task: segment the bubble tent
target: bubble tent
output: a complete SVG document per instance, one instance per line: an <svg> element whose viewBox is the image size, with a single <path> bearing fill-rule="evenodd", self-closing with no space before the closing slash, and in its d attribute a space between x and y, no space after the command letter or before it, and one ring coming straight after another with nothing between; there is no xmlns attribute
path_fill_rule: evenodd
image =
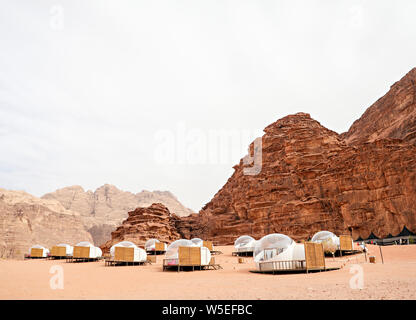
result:
<svg viewBox="0 0 416 320"><path fill-rule="evenodd" d="M202 247L203 245L203 240L199 238L193 238L192 240L191 238L192 243L196 245L197 246Z"/></svg>
<svg viewBox="0 0 416 320"><path fill-rule="evenodd" d="M305 254L305 249L303 244L298 244L291 238L283 234L270 234L265 236L256 242L253 255L257 270L263 270L268 267L275 270L278 269L300 269L304 268ZM286 264L274 263L274 262L283 262Z"/></svg>
<svg viewBox="0 0 416 320"><path fill-rule="evenodd" d="M133 261L136 262L143 262L147 261L147 254L145 250L141 248L140 248L135 244L133 242L127 241L123 241L113 245L110 249L110 255L114 260L115 255L115 251L117 247L128 248L133 248Z"/></svg>
<svg viewBox="0 0 416 320"><path fill-rule="evenodd" d="M67 257L68 256L72 256L73 254L73 246L66 244L64 244L62 243L55 246L60 247L65 247Z"/></svg>
<svg viewBox="0 0 416 320"><path fill-rule="evenodd" d="M147 240L145 244L145 250L148 251L155 251L156 249L156 243L162 243L157 239L152 238L152 239ZM163 243L164 247L164 251L166 251L167 247L166 243Z"/></svg>
<svg viewBox="0 0 416 320"><path fill-rule="evenodd" d="M236 239L234 243L234 246L238 253L239 252L253 252L255 247L256 241L253 237L247 235L243 235Z"/></svg>
<svg viewBox="0 0 416 320"><path fill-rule="evenodd" d="M333 254L338 250L340 249L340 238L333 233L329 231L320 231L316 233L315 233L311 240L311 242L318 243L322 243L324 250L325 253L328 253Z"/></svg>
<svg viewBox="0 0 416 320"><path fill-rule="evenodd" d="M179 247L197 247L191 240L181 239L180 239L173 242L168 246L165 254L165 258L168 259L178 259L178 253Z"/></svg>
<svg viewBox="0 0 416 320"><path fill-rule="evenodd" d="M102 257L102 251L99 247L95 247L94 245L89 242L85 241L83 241L76 244L75 247L88 247L90 248L89 253L89 258L98 258Z"/></svg>
<svg viewBox="0 0 416 320"><path fill-rule="evenodd" d="M50 251L46 248L38 244L36 244L29 248L29 256L31 256L32 249L39 249L43 250L42 253L42 257L47 257Z"/></svg>
<svg viewBox="0 0 416 320"><path fill-rule="evenodd" d="M205 247L203 247L201 241L195 241L184 239L180 239L171 243L166 250L164 262L164 267L177 266L181 263L179 255L179 248L182 247L199 248L199 257L198 265L202 266L206 266L210 264L211 258L211 253L209 249ZM196 239L203 241L201 239L197 238Z"/></svg>

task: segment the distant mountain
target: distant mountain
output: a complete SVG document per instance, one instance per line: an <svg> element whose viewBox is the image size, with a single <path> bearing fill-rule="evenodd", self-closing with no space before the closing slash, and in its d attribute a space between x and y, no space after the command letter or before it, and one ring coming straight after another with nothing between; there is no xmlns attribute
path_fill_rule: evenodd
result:
<svg viewBox="0 0 416 320"><path fill-rule="evenodd" d="M96 245L100 245L111 239L111 232L115 230L128 216L128 212L134 210L139 207L147 207L155 203L162 203L172 212L181 217L187 216L193 213L191 209L184 207L173 194L167 191L144 191L135 194L127 191L123 191L112 185L106 184L93 191L86 191L80 186L74 186L66 187L44 195L41 199L55 200L60 202L65 208L79 213L85 226L92 236Z"/></svg>
<svg viewBox="0 0 416 320"><path fill-rule="evenodd" d="M22 258L32 245L39 244L48 247L61 243L67 243L73 245L81 241L94 241L89 233L85 228L81 216L77 213L66 209L59 202L54 200L40 199L22 191L11 191L0 188L0 258Z"/></svg>

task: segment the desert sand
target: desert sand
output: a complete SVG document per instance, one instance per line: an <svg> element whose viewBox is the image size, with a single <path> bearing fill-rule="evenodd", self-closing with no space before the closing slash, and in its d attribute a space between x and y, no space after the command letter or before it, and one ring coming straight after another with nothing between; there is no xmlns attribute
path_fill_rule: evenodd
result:
<svg viewBox="0 0 416 320"><path fill-rule="evenodd" d="M416 299L416 276L414 272L416 265L416 245L382 247L384 261L382 265L378 246L369 246L369 254L376 256L376 264L366 263L364 254L326 259L327 266L340 266L339 270L317 273L272 275L250 273L255 267L252 258L244 258L245 262L239 265L237 257L232 257L233 246L216 247L224 253L215 257L216 261L222 265L223 270L212 270L188 272L162 272L163 256L159 256L156 264L140 266L105 267L104 261L84 263L67 263L63 260L0 260L0 299L159 299L248 299L252 300L263 299ZM64 289L51 289L50 280L54 275L49 272L54 265L62 266L64 277ZM357 264L363 268L364 282L364 289L351 289L350 280L354 275L349 272Z"/></svg>

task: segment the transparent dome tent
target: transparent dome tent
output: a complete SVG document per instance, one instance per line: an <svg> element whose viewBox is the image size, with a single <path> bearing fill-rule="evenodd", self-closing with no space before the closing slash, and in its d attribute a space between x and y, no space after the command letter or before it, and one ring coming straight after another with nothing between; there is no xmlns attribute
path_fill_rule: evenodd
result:
<svg viewBox="0 0 416 320"><path fill-rule="evenodd" d="M145 262L147 259L147 254L145 250L141 248L140 248L135 244L129 241L123 241L114 245L110 248L110 255L113 259L115 258L115 254L116 248L120 247L121 248L132 248L133 250L133 257L132 261L135 262Z"/></svg>
<svg viewBox="0 0 416 320"><path fill-rule="evenodd" d="M192 240L191 238L192 243L196 245L197 246L202 247L203 245L203 240L199 238L193 238Z"/></svg>
<svg viewBox="0 0 416 320"><path fill-rule="evenodd" d="M190 240L182 239L172 242L168 247L165 255L165 259L168 265L176 265L180 264L179 249L181 247L190 247L199 248L199 252L198 259L201 259L198 261L198 265L209 265L211 258L211 253L209 249L205 247L196 244Z"/></svg>
<svg viewBox="0 0 416 320"><path fill-rule="evenodd" d="M340 238L333 233L329 231L322 231L318 232L312 237L311 242L318 243L322 243L323 247L325 253L335 254L336 251L340 249Z"/></svg>
<svg viewBox="0 0 416 320"><path fill-rule="evenodd" d="M271 270L286 269L300 269L304 267L305 255L305 249L303 244L298 244L289 237L283 234L269 234L257 241L254 248L254 261L258 270L267 271L267 267ZM271 262L285 262L283 263L273 263Z"/></svg>
<svg viewBox="0 0 416 320"><path fill-rule="evenodd" d="M29 249L29 256L32 257L47 257L49 253L49 249L46 248L38 244L34 245ZM35 250L32 250L33 249Z"/></svg>
<svg viewBox="0 0 416 320"><path fill-rule="evenodd" d="M100 258L102 255L102 250L98 247L95 246L89 242L85 241L81 242L80 242L74 246L77 247L88 247L89 249L89 258Z"/></svg>
<svg viewBox="0 0 416 320"><path fill-rule="evenodd" d="M241 236L235 240L234 245L234 246L238 253L245 252L253 252L255 247L256 241L253 237L246 235L242 235L244 236Z"/></svg>
<svg viewBox="0 0 416 320"><path fill-rule="evenodd" d="M145 250L148 251L166 251L167 247L167 244L165 243L160 242L158 239L150 239L146 241L145 246Z"/></svg>

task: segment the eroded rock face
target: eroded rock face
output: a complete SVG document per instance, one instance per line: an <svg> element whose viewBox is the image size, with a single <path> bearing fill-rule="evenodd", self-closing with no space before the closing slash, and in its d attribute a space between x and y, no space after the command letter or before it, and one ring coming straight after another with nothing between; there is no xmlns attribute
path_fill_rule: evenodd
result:
<svg viewBox="0 0 416 320"><path fill-rule="evenodd" d="M104 252L108 252L112 245L122 241L130 241L140 246L144 246L145 242L153 237L163 242L169 243L182 237L175 228L175 221L180 219L178 216L171 214L168 208L162 204L156 203L146 207L141 207L129 212L127 218L115 231L111 233L111 240L107 242L101 247Z"/></svg>
<svg viewBox="0 0 416 320"><path fill-rule="evenodd" d="M341 135L348 144L355 144L365 142L372 142L378 139L386 138L401 139L405 141L416 145L416 68L414 68L404 77L393 85L388 93L367 109L360 119L354 122L348 132Z"/></svg>
<svg viewBox="0 0 416 320"><path fill-rule="evenodd" d="M367 237L372 231L380 237L399 233L404 225L416 231L416 147L399 140L381 140L371 143L350 146L336 133L325 128L307 114L299 113L279 120L266 128L262 140L263 166L260 174L252 176L244 174L243 160L235 167L235 172L225 185L201 211L199 217L184 218L179 225L188 230L191 223L192 227L190 235L212 240L220 244L231 244L239 236L245 234L258 238L270 233L284 233L298 240L306 239L321 230L330 230L338 234L348 234L352 232L353 237Z"/></svg>
<svg viewBox="0 0 416 320"><path fill-rule="evenodd" d="M32 245L39 244L49 248L56 244L63 243L74 245L81 241L86 241L93 242L91 235L85 230L80 216L76 213L65 209L59 202L51 200L40 199L21 191L9 191L4 189L0 189L0 258L11 258L22 259Z"/></svg>
<svg viewBox="0 0 416 320"><path fill-rule="evenodd" d="M100 245L111 239L111 232L115 230L128 216L128 212L140 207L145 207L155 203L162 203L168 207L170 211L180 216L187 216L193 212L182 205L172 193L165 191L153 191L155 192L143 191L136 194L120 190L114 186L106 184L95 191L86 191L80 186L73 186L60 189L52 193L45 194L42 198L57 200L66 208L80 213L85 226L91 233L97 246Z"/></svg>

